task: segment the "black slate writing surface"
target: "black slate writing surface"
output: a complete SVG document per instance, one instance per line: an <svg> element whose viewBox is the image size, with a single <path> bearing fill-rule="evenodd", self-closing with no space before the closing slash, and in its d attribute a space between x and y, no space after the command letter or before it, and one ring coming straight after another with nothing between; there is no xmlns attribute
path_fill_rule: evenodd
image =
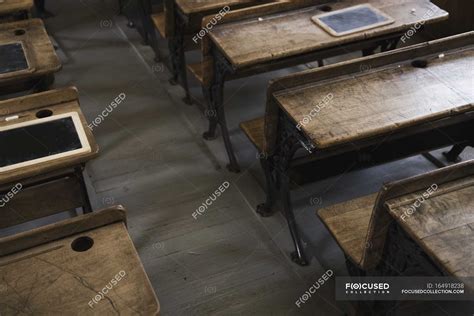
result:
<svg viewBox="0 0 474 316"><path fill-rule="evenodd" d="M53 155L63 153L82 148L82 146L73 121L71 117L63 118L34 125L12 129L0 132L0 167L5 167L16 164L50 156Z"/></svg>
<svg viewBox="0 0 474 316"><path fill-rule="evenodd" d="M4 74L28 69L28 64L23 47L21 43L11 43L7 44L0 45L0 74Z"/></svg>
<svg viewBox="0 0 474 316"><path fill-rule="evenodd" d="M343 33L350 32L354 30L370 28L372 26L379 25L384 23L391 22L390 18L381 14L375 10L368 6L358 6L344 10L340 12L335 11L331 14L325 15L317 18L336 33Z"/></svg>

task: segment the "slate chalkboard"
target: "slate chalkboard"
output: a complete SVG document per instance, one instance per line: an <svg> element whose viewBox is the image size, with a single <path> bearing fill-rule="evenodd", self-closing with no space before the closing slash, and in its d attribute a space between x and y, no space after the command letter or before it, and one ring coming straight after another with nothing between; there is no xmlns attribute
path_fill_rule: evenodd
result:
<svg viewBox="0 0 474 316"><path fill-rule="evenodd" d="M26 126L0 132L0 168L9 166L24 162L59 154L83 148L72 117L65 117L35 125Z"/></svg>
<svg viewBox="0 0 474 316"><path fill-rule="evenodd" d="M18 71L23 70L27 70L29 67L25 54L24 49L22 44L18 42L19 43L12 43L0 45L0 74L4 74Z"/></svg>
<svg viewBox="0 0 474 316"><path fill-rule="evenodd" d="M331 34L337 36L341 36L389 24L395 22L392 18L371 6L366 4L367 5L360 5L315 16L312 19L318 24Z"/></svg>

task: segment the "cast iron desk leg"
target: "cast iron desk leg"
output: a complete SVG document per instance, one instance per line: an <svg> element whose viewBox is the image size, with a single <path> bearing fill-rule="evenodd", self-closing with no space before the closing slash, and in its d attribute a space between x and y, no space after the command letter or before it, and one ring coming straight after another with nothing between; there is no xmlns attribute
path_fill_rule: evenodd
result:
<svg viewBox="0 0 474 316"><path fill-rule="evenodd" d="M225 115L225 111L223 102L224 84L227 74L232 73L233 69L225 58L215 49L213 49L214 75L212 83L205 93L207 100L208 108L207 115L209 122L209 130L203 134L204 139L209 140L215 138L215 132L218 123L220 126L226 150L229 160L227 167L229 171L237 173L241 171L235 155L230 137Z"/></svg>

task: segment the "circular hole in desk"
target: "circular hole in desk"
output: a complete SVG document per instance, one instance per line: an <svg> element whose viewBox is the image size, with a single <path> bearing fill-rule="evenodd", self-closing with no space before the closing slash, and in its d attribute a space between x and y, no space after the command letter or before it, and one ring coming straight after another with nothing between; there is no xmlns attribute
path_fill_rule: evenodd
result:
<svg viewBox="0 0 474 316"><path fill-rule="evenodd" d="M414 67L419 68L425 68L429 65L428 64L427 60L421 59L419 60L415 60L410 64Z"/></svg>
<svg viewBox="0 0 474 316"><path fill-rule="evenodd" d="M93 247L94 241L92 238L85 236L84 237L80 237L76 239L71 243L71 247L74 251L79 252L84 252Z"/></svg>
<svg viewBox="0 0 474 316"><path fill-rule="evenodd" d="M14 32L15 35L17 36L21 36L25 34L27 32L23 29L16 29Z"/></svg>
<svg viewBox="0 0 474 316"><path fill-rule="evenodd" d="M320 7L319 6L319 10L323 11L324 12L328 12L332 11L332 8L328 5L324 5Z"/></svg>
<svg viewBox="0 0 474 316"><path fill-rule="evenodd" d="M53 112L52 111L48 109L43 109L45 110L41 110L37 112L36 113L36 117L39 118L44 118L49 117L53 115Z"/></svg>

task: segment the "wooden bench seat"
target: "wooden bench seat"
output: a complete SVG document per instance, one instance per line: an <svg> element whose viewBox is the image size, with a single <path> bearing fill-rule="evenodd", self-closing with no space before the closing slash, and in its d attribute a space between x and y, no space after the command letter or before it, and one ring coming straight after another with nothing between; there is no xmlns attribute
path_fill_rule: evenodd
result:
<svg viewBox="0 0 474 316"><path fill-rule="evenodd" d="M367 233L370 220L377 196L377 194L374 194L348 201L319 210L318 214L341 248L356 265L360 266L366 246Z"/></svg>
<svg viewBox="0 0 474 316"><path fill-rule="evenodd" d="M241 123L240 126L243 131L259 152L262 152L264 147L264 133L265 121L264 116L260 118Z"/></svg>
<svg viewBox="0 0 474 316"><path fill-rule="evenodd" d="M166 29L165 18L165 14L164 12L160 12L151 15L151 18L155 27L158 31L160 35L162 38L166 38Z"/></svg>
<svg viewBox="0 0 474 316"><path fill-rule="evenodd" d="M212 66L212 62L208 61L204 61L204 62L195 63L187 65L187 68L196 79L202 84L204 84L204 73L208 72Z"/></svg>

